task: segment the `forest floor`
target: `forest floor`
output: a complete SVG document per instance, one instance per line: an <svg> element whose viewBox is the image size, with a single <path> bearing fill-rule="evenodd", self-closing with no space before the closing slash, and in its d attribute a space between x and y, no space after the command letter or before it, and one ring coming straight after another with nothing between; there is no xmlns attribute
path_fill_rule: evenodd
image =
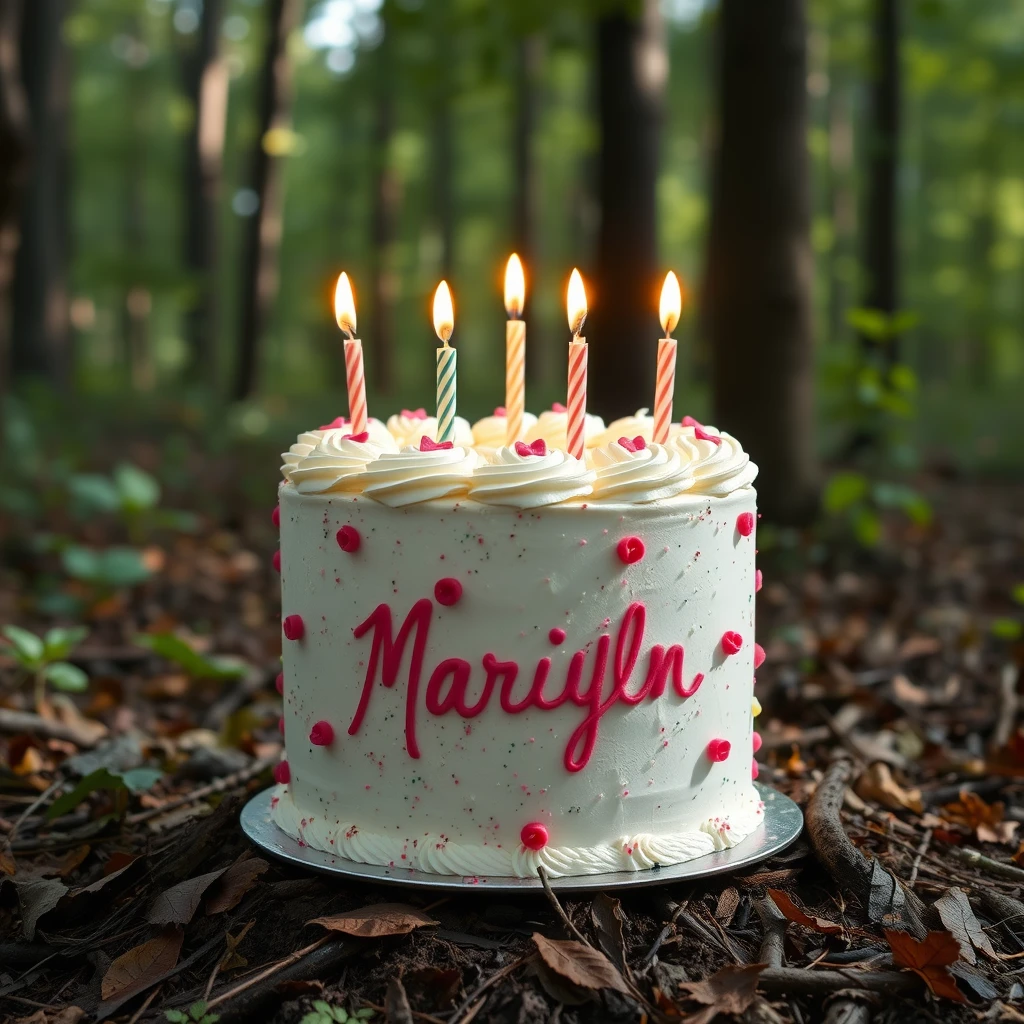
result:
<svg viewBox="0 0 1024 1024"><path fill-rule="evenodd" d="M340 1022L352 1016L396 1022L691 1021L814 1022L1024 1020L1024 732L1019 731L1018 669L1024 660L1024 488L945 481L930 488L936 518L930 528L895 526L884 549L870 554L809 535L763 555L757 632L768 653L756 690L764 708L761 778L794 798L808 815L805 834L780 856L735 874L593 897L418 893L318 877L270 860L249 844L237 825L241 805L270 782L270 767L279 757L277 671L279 624L270 518L161 538L145 547L151 580L128 590L69 589L84 605L91 633L68 657L91 677L88 691L74 698L50 692L37 712L14 659L0 654L0 1018L48 1024L101 1020ZM0 585L0 621L49 626L26 597L48 565L27 542L8 559ZM164 645L162 657L136 640L187 629L196 659ZM210 653L239 656L244 672L219 682L203 678L224 668Z"/></svg>

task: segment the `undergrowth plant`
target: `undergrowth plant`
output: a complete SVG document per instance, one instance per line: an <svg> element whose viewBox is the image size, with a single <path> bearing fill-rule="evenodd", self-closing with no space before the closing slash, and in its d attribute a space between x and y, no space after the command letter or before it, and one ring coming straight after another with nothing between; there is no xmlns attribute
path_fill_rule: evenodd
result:
<svg viewBox="0 0 1024 1024"><path fill-rule="evenodd" d="M6 625L0 630L6 642L7 653L13 657L26 679L32 682L35 707L44 703L47 684L66 692L82 692L88 687L89 676L77 666L65 660L74 648L86 638L88 631L86 627L52 628L42 637L15 625Z"/></svg>

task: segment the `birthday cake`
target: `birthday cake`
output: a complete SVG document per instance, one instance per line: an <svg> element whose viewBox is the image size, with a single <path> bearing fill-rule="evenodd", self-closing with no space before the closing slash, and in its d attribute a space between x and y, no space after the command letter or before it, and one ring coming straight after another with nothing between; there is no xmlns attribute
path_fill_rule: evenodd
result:
<svg viewBox="0 0 1024 1024"><path fill-rule="evenodd" d="M297 841L349 861L467 877L570 875L651 868L683 862L739 843L757 828L764 812L756 788L754 671L765 655L754 641L756 469L734 437L686 418L658 445L646 411L609 425L588 415L584 458L566 453L566 410L559 408L523 420L523 440L505 445L502 410L473 425L457 419L451 441L437 442L437 421L422 410L404 412L353 435L343 420L300 436L284 458L278 510L283 610L283 725L287 754L275 771L272 819Z"/></svg>

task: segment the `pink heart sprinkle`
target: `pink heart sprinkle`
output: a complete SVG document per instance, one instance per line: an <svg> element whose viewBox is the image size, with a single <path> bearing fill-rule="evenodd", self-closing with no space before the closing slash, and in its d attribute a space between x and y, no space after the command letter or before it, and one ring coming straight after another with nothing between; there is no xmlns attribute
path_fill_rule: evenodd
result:
<svg viewBox="0 0 1024 1024"><path fill-rule="evenodd" d="M329 424L323 425L317 429L324 430L337 429L348 425L349 421L343 416L339 416Z"/></svg>
<svg viewBox="0 0 1024 1024"><path fill-rule="evenodd" d="M760 734L755 731L752 736L752 748L754 753L757 753L760 749L762 745L762 738Z"/></svg>
<svg viewBox="0 0 1024 1024"><path fill-rule="evenodd" d="M276 505L272 513L272 521L274 526L280 529L280 520L281 514L280 509L280 505Z"/></svg>
<svg viewBox="0 0 1024 1024"><path fill-rule="evenodd" d="M763 583L762 571L758 568L755 573L755 593L759 592L762 587Z"/></svg>
<svg viewBox="0 0 1024 1024"><path fill-rule="evenodd" d="M722 441L721 437L709 433L700 425L696 426L694 435L696 439L709 441L716 445L721 445Z"/></svg>
<svg viewBox="0 0 1024 1024"><path fill-rule="evenodd" d="M463 589L461 582L454 578L443 578L436 583L434 590L436 600L441 604L445 606L453 606L459 601L462 595Z"/></svg>
<svg viewBox="0 0 1024 1024"><path fill-rule="evenodd" d="M442 450L451 450L454 446L452 441L448 441L436 442L425 435L421 436L419 450L422 452L428 452Z"/></svg>
<svg viewBox="0 0 1024 1024"><path fill-rule="evenodd" d="M722 651L727 655L732 655L738 653L742 646L743 642L742 636L738 632L732 631L728 631L724 633L721 642Z"/></svg>
<svg viewBox="0 0 1024 1024"><path fill-rule="evenodd" d="M692 417L687 415L682 418L681 423L682 427L699 427L703 425Z"/></svg>
<svg viewBox="0 0 1024 1024"><path fill-rule="evenodd" d="M272 560L273 567L277 573L281 573L281 555L280 548L273 553Z"/></svg>
<svg viewBox="0 0 1024 1024"><path fill-rule="evenodd" d="M549 639L552 644L556 646L560 645L566 640L566 631L559 627L553 627L549 632Z"/></svg>
<svg viewBox="0 0 1024 1024"><path fill-rule="evenodd" d="M294 614L286 617L283 621L283 629L285 637L289 640L294 641L301 640L305 634L305 628L303 619L300 615Z"/></svg>
<svg viewBox="0 0 1024 1024"><path fill-rule="evenodd" d="M369 439L368 431L364 431L357 434L349 434L343 435L342 440L351 440L357 443L366 443Z"/></svg>
<svg viewBox="0 0 1024 1024"><path fill-rule="evenodd" d="M276 690L279 695L283 695L284 685L284 678L283 673L279 673L276 677L275 682L275 686Z"/></svg>
<svg viewBox="0 0 1024 1024"><path fill-rule="evenodd" d="M751 535L754 529L755 521L754 516L752 512L743 512L737 517L736 526L737 530L742 537L747 537Z"/></svg>
<svg viewBox="0 0 1024 1024"><path fill-rule="evenodd" d="M423 407L415 410L402 409L401 414L403 418L415 420L426 420L427 414Z"/></svg>
<svg viewBox="0 0 1024 1024"><path fill-rule="evenodd" d="M706 751L708 759L714 763L721 763L728 759L731 749L731 745L730 741L723 739L717 738L709 741L707 745Z"/></svg>
<svg viewBox="0 0 1024 1024"><path fill-rule="evenodd" d="M497 417L507 417L507 411L504 406L499 406L494 409L493 415Z"/></svg>
<svg viewBox="0 0 1024 1024"><path fill-rule="evenodd" d="M646 449L648 443L640 434L632 439L625 437L620 437L617 443L627 451L633 453Z"/></svg>
<svg viewBox="0 0 1024 1024"><path fill-rule="evenodd" d="M567 407L561 403L558 402L554 402L551 407L553 412L559 413L563 413L567 412Z"/></svg>
<svg viewBox="0 0 1024 1024"><path fill-rule="evenodd" d="M549 834L547 828L541 823L534 822L525 825L521 831L521 841L524 847L530 850L538 851L544 848L547 844L549 840Z"/></svg>
<svg viewBox="0 0 1024 1024"><path fill-rule="evenodd" d="M754 666L755 670L763 664L766 658L766 654L762 646L755 642L754 645Z"/></svg>
<svg viewBox="0 0 1024 1024"><path fill-rule="evenodd" d="M275 781L282 785L288 783L291 777L289 764L287 760L282 760L274 767L273 774Z"/></svg>
<svg viewBox="0 0 1024 1024"><path fill-rule="evenodd" d="M339 529L336 535L336 540L340 548L347 553L353 553L359 549L361 544L361 536L357 529L348 524Z"/></svg>
<svg viewBox="0 0 1024 1024"><path fill-rule="evenodd" d="M309 739L312 744L318 746L330 746L333 742L335 737L335 733L332 726L329 722L321 720L315 723L312 727L309 735Z"/></svg>
<svg viewBox="0 0 1024 1024"><path fill-rule="evenodd" d="M548 455L548 451L545 440L541 438L529 443L521 441L516 441L514 445L515 452L521 457L538 456L542 457Z"/></svg>
<svg viewBox="0 0 1024 1024"><path fill-rule="evenodd" d="M623 538L618 542L616 550L621 561L626 564L633 564L639 561L643 558L645 551L645 546L643 542L639 537L633 536Z"/></svg>

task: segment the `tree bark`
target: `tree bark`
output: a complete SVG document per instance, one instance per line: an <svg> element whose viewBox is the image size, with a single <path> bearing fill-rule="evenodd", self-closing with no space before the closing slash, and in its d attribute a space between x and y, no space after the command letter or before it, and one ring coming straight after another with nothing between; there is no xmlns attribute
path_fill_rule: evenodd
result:
<svg viewBox="0 0 1024 1024"><path fill-rule="evenodd" d="M760 467L758 489L764 514L779 523L806 523L813 515L818 497L813 418L813 348L811 318L812 260L809 237L809 175L807 149L805 6L803 0L784 0L768 5L759 0L724 0L720 9L718 47L718 135L713 162L704 310L712 352L715 425L737 435Z"/></svg>
<svg viewBox="0 0 1024 1024"><path fill-rule="evenodd" d="M70 383L71 363L67 276L68 186L67 114L68 110L68 59L60 31L65 11L65 0L35 0L24 5L21 32L21 72L27 97L32 137L32 167L23 207L12 300L11 368L14 378L39 376L64 391Z"/></svg>
<svg viewBox="0 0 1024 1024"><path fill-rule="evenodd" d="M656 196L661 118L668 67L663 23L658 0L644 0L638 17L620 10L602 16L597 23L597 102L601 139L598 156L597 183L600 218L597 236L595 270L588 299L591 311L586 330L591 349L588 405L607 420L653 404L658 287ZM643 339L649 339L650 358L641 356Z"/></svg>
<svg viewBox="0 0 1024 1024"><path fill-rule="evenodd" d="M191 50L183 54L182 65L186 93L192 101L194 116L186 141L185 166L185 223L184 258L196 289L195 299L185 318L185 331L189 352L189 376L215 386L219 318L217 280L218 226L229 81L226 63L221 55L219 41L224 8L223 0L204 0L200 28Z"/></svg>
<svg viewBox="0 0 1024 1024"><path fill-rule="evenodd" d="M869 124L869 161L865 226L865 268L867 286L864 297L864 306L891 314L899 308L898 267L897 182L900 114L899 0L875 0L872 50L875 61L871 90ZM893 339L887 347L890 363L898 360L898 339ZM873 346L878 342L865 338L864 345Z"/></svg>
<svg viewBox="0 0 1024 1024"><path fill-rule="evenodd" d="M433 0L431 6L434 11L434 42L436 53L434 70L435 88L432 134L434 216L440 240L440 273L445 280L451 277L455 261L454 139L453 134L453 93L451 67L453 56L450 35L449 0Z"/></svg>
<svg viewBox="0 0 1024 1024"><path fill-rule="evenodd" d="M260 347L279 284L278 260L282 230L281 158L269 152L266 143L268 132L288 127L292 102L291 73L286 47L288 36L295 26L302 7L302 0L269 0L265 50L258 95L258 137L253 150L250 185L258 198L259 206L244 228L242 248L242 291L236 371L232 397L239 402L252 396L258 387Z"/></svg>

